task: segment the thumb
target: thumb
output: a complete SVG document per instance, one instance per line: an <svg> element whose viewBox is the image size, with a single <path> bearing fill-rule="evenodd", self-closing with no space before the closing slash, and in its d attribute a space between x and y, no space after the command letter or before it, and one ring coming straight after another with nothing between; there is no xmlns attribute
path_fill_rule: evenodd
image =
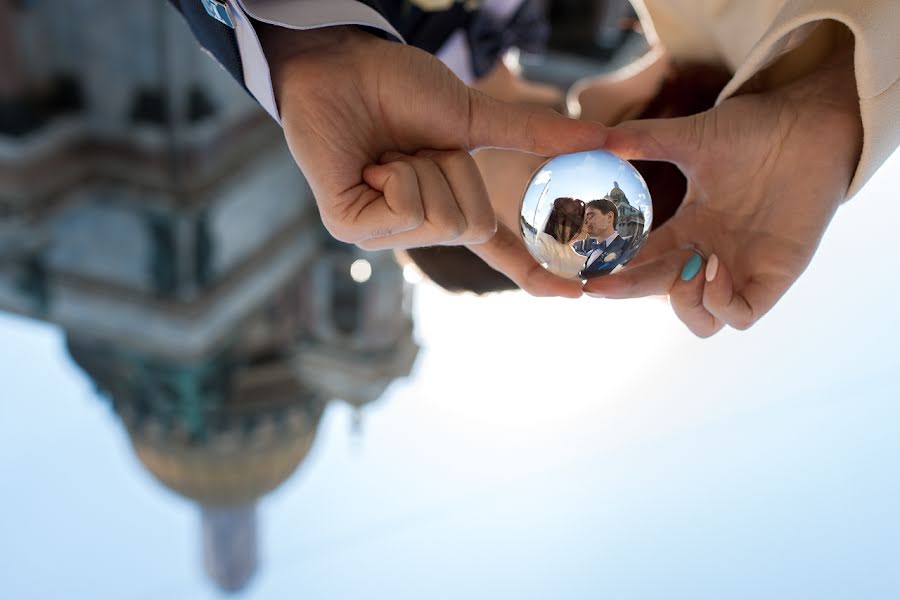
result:
<svg viewBox="0 0 900 600"><path fill-rule="evenodd" d="M608 128L597 122L581 121L565 117L551 109L518 105L499 101L470 88L468 97L469 107L469 118L468 141L471 149L486 147L509 149L547 156L593 150L604 147Z"/></svg>
<svg viewBox="0 0 900 600"><path fill-rule="evenodd" d="M652 119L628 121L609 130L605 148L627 160L667 161L683 167L695 155L702 145L702 115L693 115L686 117L663 119Z"/></svg>

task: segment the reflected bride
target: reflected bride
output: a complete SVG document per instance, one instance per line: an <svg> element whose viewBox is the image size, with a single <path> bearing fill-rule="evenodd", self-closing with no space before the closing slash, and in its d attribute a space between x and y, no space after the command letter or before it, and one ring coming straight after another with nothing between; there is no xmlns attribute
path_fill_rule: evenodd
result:
<svg viewBox="0 0 900 600"><path fill-rule="evenodd" d="M535 237L536 249L547 269L555 274L569 278L577 277L585 263L585 257L575 251L572 245L576 242L584 239L586 235L584 229L585 203L581 200L565 197L561 197L556 199L544 225Z"/></svg>

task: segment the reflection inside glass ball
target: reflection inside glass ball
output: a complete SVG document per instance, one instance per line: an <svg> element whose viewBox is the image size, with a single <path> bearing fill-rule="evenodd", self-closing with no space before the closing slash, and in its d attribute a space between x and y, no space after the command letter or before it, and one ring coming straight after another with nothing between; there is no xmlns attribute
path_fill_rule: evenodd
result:
<svg viewBox="0 0 900 600"><path fill-rule="evenodd" d="M569 279L587 279L612 273L620 269L634 257L646 241L652 222L652 203L646 183L636 169L628 162L606 151L597 150L553 157L539 168L526 188L520 213L521 234L529 251L536 260L553 273Z"/></svg>

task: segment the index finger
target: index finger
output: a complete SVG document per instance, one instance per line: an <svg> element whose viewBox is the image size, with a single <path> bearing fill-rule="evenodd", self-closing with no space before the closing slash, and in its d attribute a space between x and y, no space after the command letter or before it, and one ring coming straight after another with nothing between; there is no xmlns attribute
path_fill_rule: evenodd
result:
<svg viewBox="0 0 900 600"><path fill-rule="evenodd" d="M666 161L684 167L702 147L702 131L703 123L702 114L684 117L651 119L628 121L608 130L605 148L627 160Z"/></svg>
<svg viewBox="0 0 900 600"><path fill-rule="evenodd" d="M651 296L668 295L677 282L683 266L693 253L691 249L681 249L672 251L662 256L636 266L630 266L619 272L590 280L584 286L584 292L591 296L618 299L637 298Z"/></svg>
<svg viewBox="0 0 900 600"><path fill-rule="evenodd" d="M557 296L577 298L582 295L582 283L561 278L553 274L538 264L528 252L521 239L503 224L498 223L497 233L486 243L469 245L468 248L494 269L504 274L526 292L535 296Z"/></svg>
<svg viewBox="0 0 900 600"><path fill-rule="evenodd" d="M607 136L607 129L604 124L565 117L550 109L502 102L470 88L469 99L469 125L467 135L469 149L484 148L506 148L546 156L593 150L603 147Z"/></svg>

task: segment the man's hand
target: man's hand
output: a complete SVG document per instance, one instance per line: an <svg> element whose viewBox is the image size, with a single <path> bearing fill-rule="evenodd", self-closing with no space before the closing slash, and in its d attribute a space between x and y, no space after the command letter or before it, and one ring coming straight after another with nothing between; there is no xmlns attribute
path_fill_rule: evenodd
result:
<svg viewBox="0 0 900 600"><path fill-rule="evenodd" d="M273 84L290 150L314 191L324 225L335 238L367 249L404 248L445 244L468 245L525 289L539 295L581 295L580 285L534 271L540 268L523 249L509 242L513 232L498 226L483 181L469 151L481 147L503 147L552 156L602 147L607 133L603 125L567 119L548 110L503 104L468 88L437 59L413 47L386 41L355 29L340 27L300 32L266 26L261 34L272 69Z"/></svg>
<svg viewBox="0 0 900 600"><path fill-rule="evenodd" d="M768 312L806 268L827 226L847 190L859 159L862 136L851 49L847 47L815 72L792 85L763 93L737 96L704 113L686 118L628 122L609 132L608 149L626 158L670 161L679 166L689 180L687 195L677 214L650 237L635 261L620 273L588 282L584 292L613 299L668 294L675 313L697 336L708 337L726 325L745 330ZM684 282L692 269L683 270L695 247L710 259L705 268Z"/></svg>

